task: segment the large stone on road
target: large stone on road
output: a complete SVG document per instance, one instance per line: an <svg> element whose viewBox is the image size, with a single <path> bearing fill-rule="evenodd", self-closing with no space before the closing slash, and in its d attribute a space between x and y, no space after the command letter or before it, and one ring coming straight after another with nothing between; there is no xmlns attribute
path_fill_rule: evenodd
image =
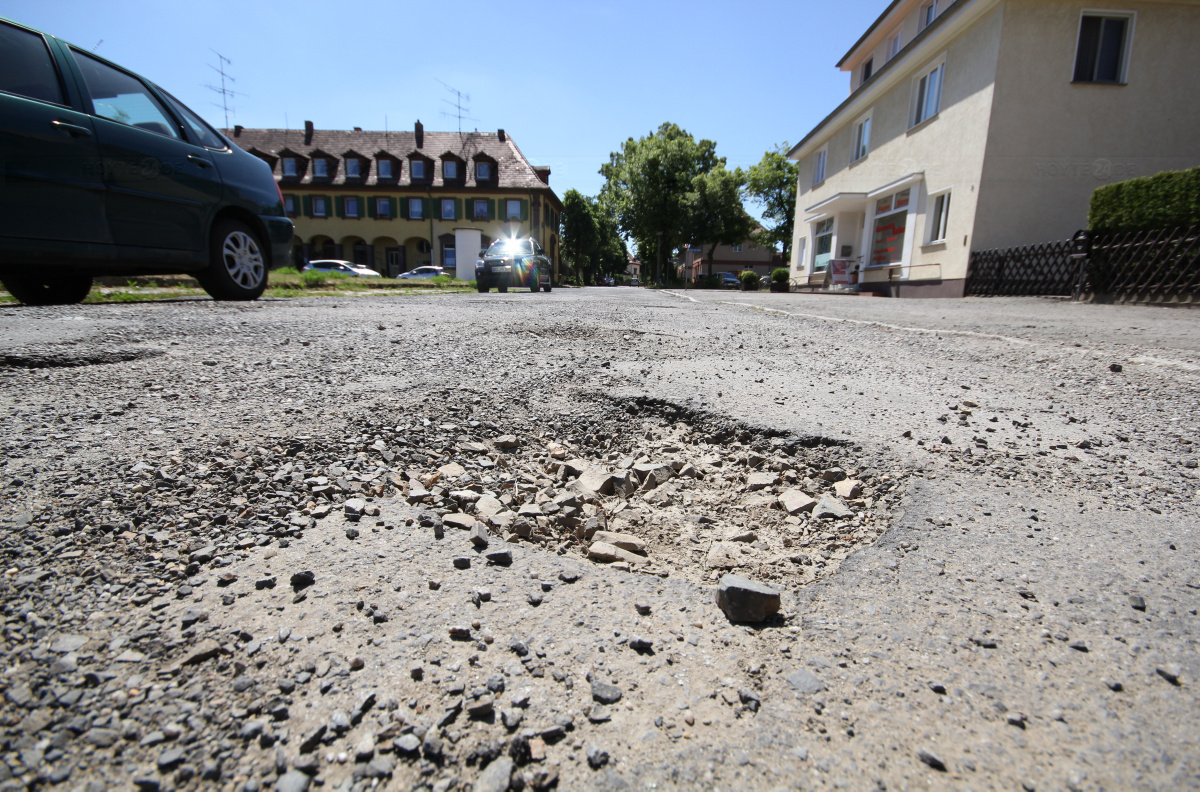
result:
<svg viewBox="0 0 1200 792"><path fill-rule="evenodd" d="M725 574L717 587L716 603L731 621L757 623L762 622L779 611L782 591L734 574Z"/></svg>

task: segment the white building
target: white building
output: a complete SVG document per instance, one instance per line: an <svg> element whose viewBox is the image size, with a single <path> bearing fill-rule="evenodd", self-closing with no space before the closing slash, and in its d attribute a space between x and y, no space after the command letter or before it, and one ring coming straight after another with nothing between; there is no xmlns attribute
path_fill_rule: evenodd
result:
<svg viewBox="0 0 1200 792"><path fill-rule="evenodd" d="M1091 191L1105 183L1200 165L1200 105L1186 86L1200 70L1200 0L894 0L837 65L850 74L851 95L789 152L800 165L793 256L793 278L821 281L831 259L850 260L865 290L896 296L962 296L971 251L1063 240L1086 225Z"/></svg>

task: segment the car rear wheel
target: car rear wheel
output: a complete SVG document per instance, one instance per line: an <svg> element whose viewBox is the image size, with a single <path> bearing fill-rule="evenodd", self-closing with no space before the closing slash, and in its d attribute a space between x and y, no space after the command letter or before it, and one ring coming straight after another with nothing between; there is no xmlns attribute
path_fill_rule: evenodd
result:
<svg viewBox="0 0 1200 792"><path fill-rule="evenodd" d="M92 286L92 276L69 271L50 271L37 274L6 274L0 277L0 281L13 297L24 304L41 306L80 303L87 297Z"/></svg>
<svg viewBox="0 0 1200 792"><path fill-rule="evenodd" d="M550 292L552 289L552 283L548 280L545 285L542 288L544 292Z"/></svg>
<svg viewBox="0 0 1200 792"><path fill-rule="evenodd" d="M239 221L227 218L221 220L214 226L210 242L210 266L196 276L207 293L216 300L251 300L259 298L267 286L267 264L259 238L249 227Z"/></svg>
<svg viewBox="0 0 1200 792"><path fill-rule="evenodd" d="M530 272L530 281L529 288L530 292L535 293L539 291L540 280L538 271L535 269Z"/></svg>

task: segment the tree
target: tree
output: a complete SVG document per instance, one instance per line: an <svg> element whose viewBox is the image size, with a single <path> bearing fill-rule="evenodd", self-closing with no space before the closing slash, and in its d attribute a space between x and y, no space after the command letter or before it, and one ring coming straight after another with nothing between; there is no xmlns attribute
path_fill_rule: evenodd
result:
<svg viewBox="0 0 1200 792"><path fill-rule="evenodd" d="M580 277L592 267L592 256L597 244L598 230L592 208L592 200L571 188L564 195L563 204L561 238L561 255L572 276Z"/></svg>
<svg viewBox="0 0 1200 792"><path fill-rule="evenodd" d="M690 218L689 237L692 241L708 245L709 275L717 246L738 244L750 238L756 224L743 208L742 193L747 178L740 168L730 171L722 165L695 177L687 200Z"/></svg>
<svg viewBox="0 0 1200 792"><path fill-rule="evenodd" d="M600 201L616 220L620 232L635 241L640 257L651 251L668 255L686 241L691 226L690 197L696 177L724 164L724 160L716 156L714 142L707 140L696 141L689 133L673 123L665 123L647 137L625 140L620 151L610 154L610 161L599 169L606 181L600 195Z"/></svg>
<svg viewBox="0 0 1200 792"><path fill-rule="evenodd" d="M799 170L799 164L787 158L788 145L786 141L773 150L765 152L763 158L747 172L747 192L755 203L763 207L762 214L764 220L772 224L753 236L755 244L771 249L781 248L786 263L789 259L793 235Z"/></svg>

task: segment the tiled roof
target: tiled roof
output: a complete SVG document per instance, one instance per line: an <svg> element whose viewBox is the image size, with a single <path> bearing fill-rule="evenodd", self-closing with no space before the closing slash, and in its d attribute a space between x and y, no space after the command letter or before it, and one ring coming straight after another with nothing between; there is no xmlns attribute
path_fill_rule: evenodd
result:
<svg viewBox="0 0 1200 792"><path fill-rule="evenodd" d="M499 180L482 185L506 188L546 190L548 186L509 135L502 141L499 133L423 131L423 146L417 148L415 131L355 131L314 129L310 140L306 145L304 129L258 129L222 130L238 146L248 151L252 149L277 157L283 149L306 158L316 152L340 157L342 153L354 151L370 159L363 179L346 179L344 162L340 162L333 179L318 179L317 184L373 186L377 184L376 155L385 152L402 161L399 180L385 180L381 183L388 186L412 186L408 157L416 153L437 162L443 154L450 153L466 161L469 167L463 168L465 180L444 185L440 166L432 169L432 181L419 181L416 186L475 187L474 157L478 154L495 162ZM309 166L299 184L312 184L312 170ZM275 163L276 176L281 175L282 163Z"/></svg>

